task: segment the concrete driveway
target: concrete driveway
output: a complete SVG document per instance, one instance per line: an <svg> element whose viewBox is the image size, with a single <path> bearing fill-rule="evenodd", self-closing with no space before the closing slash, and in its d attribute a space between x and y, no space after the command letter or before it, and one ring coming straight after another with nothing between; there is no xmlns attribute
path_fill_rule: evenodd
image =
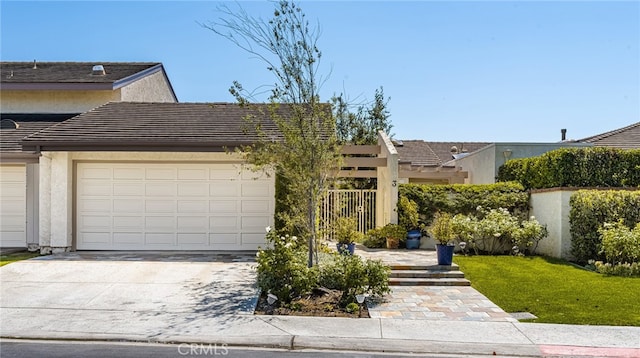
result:
<svg viewBox="0 0 640 358"><path fill-rule="evenodd" d="M70 332L79 331L98 334L108 334L110 330L121 333L125 331L138 335L143 339L152 338L168 327L180 331L183 325L187 331L189 326L200 318L215 316L236 317L240 314L252 315L258 296L258 290L255 284L254 254L218 253L98 253L84 252L40 257L10 264L0 268L0 310L2 323L0 329L2 336L37 336L37 332Z"/></svg>

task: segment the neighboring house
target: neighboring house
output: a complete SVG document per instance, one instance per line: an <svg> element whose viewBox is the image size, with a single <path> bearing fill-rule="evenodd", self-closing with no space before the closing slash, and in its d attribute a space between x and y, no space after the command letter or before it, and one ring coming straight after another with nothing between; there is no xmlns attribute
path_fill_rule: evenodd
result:
<svg viewBox="0 0 640 358"><path fill-rule="evenodd" d="M253 250L264 244L265 227L273 224L275 185L274 177L253 171L245 165L242 156L234 152L234 148L255 143L258 137L247 130L245 118L249 115L261 118L262 130L278 139L278 134L263 105L241 106L236 104L176 103L144 103L112 102L26 137L22 142L23 150L36 152L40 157L40 247L43 252L60 252L73 250ZM286 115L286 108L281 106L279 115Z"/></svg>
<svg viewBox="0 0 640 358"><path fill-rule="evenodd" d="M399 169L399 179L401 183L436 184L442 184L463 183L468 174L455 165L450 162L455 158L464 156L488 145L490 143L474 142L429 142L421 140L403 140L401 141L394 141L394 145L398 153Z"/></svg>
<svg viewBox="0 0 640 358"><path fill-rule="evenodd" d="M638 122L628 126L593 136L574 141L580 143L589 143L595 146L602 147L611 147L623 149L640 149L640 122Z"/></svg>
<svg viewBox="0 0 640 358"><path fill-rule="evenodd" d="M70 62L35 62L0 62L0 112L1 117L0 134L0 247L26 247L37 248L39 240L39 221L38 216L40 196L39 162L40 156L36 147L32 150L23 150L20 142L22 138L109 102L122 101L176 102L177 98L161 63L92 63Z"/></svg>

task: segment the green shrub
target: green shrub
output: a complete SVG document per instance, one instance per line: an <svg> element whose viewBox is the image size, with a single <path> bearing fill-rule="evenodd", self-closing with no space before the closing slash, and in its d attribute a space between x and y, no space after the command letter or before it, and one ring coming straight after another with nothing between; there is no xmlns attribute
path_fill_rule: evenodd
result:
<svg viewBox="0 0 640 358"><path fill-rule="evenodd" d="M614 190L579 190L570 197L570 211L569 215L572 244L571 251L577 262L583 264L592 259L604 261L605 257L602 251L602 243L599 230L605 223L621 221L628 228L634 227L640 220L640 191Z"/></svg>
<svg viewBox="0 0 640 358"><path fill-rule="evenodd" d="M357 223L355 218L349 217L338 217L335 222L335 237L338 243L343 244L348 244L353 243L359 240L359 233L356 228L357 228Z"/></svg>
<svg viewBox="0 0 640 358"><path fill-rule="evenodd" d="M418 211L418 204L412 200L409 199L405 196L400 196L398 203L398 217L399 225L403 226L407 230L421 229L420 224L420 219Z"/></svg>
<svg viewBox="0 0 640 358"><path fill-rule="evenodd" d="M304 245L299 245L297 237L286 235L278 235L274 229L267 232L266 240L270 248L258 251L256 260L257 262L257 279L258 285L263 291L272 293L277 296L280 303L287 304L293 299L310 291L317 283L318 271L316 267L310 268L307 267L307 252Z"/></svg>
<svg viewBox="0 0 640 358"><path fill-rule="evenodd" d="M369 248L382 248L386 247L386 237L383 232L382 228L374 228L367 231L364 238L363 245Z"/></svg>
<svg viewBox="0 0 640 358"><path fill-rule="evenodd" d="M491 209L504 208L522 218L527 218L529 209L529 195L521 184L514 182L510 183L503 183L476 185L465 185L461 184L443 185L403 184L399 187L400 201L404 197L417 204L420 224L426 226L430 225L436 212L446 212L453 215L458 214L481 216L476 208L481 207ZM402 206L399 204L399 211Z"/></svg>
<svg viewBox="0 0 640 358"><path fill-rule="evenodd" d="M587 148L563 148L551 151L537 157L510 160L498 169L497 181L516 181L522 184L526 189L535 189L559 187L636 187L640 185L640 150L625 150L613 148L597 147Z"/></svg>
<svg viewBox="0 0 640 358"><path fill-rule="evenodd" d="M334 289L342 291L340 303L343 308L350 303L355 302L355 295L367 293L374 295L381 295L390 292L388 281L390 268L378 260L363 260L360 256L354 255L332 255L333 259L326 262L321 268L319 276L319 285L330 289Z"/></svg>
<svg viewBox="0 0 640 358"><path fill-rule="evenodd" d="M615 223L605 223L599 230L602 246L602 251L607 261L612 264L627 263L635 263L640 262L640 223L636 224L635 229L630 229L620 221Z"/></svg>

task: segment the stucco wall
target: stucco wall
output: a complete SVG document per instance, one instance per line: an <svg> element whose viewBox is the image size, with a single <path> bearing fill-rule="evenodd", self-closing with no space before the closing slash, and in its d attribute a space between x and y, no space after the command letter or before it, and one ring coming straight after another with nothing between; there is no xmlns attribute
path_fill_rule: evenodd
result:
<svg viewBox="0 0 640 358"><path fill-rule="evenodd" d="M120 91L31 91L9 91L3 90L0 99L0 104L4 113L80 113L85 112L111 101L120 101Z"/></svg>
<svg viewBox="0 0 640 358"><path fill-rule="evenodd" d="M473 153L463 158L458 159L455 161L456 165L461 167L463 171L468 171L468 178L464 179L466 184L480 184L495 183L495 145L492 144Z"/></svg>
<svg viewBox="0 0 640 358"><path fill-rule="evenodd" d="M173 96L170 85L161 71L145 77L120 89L121 93L121 100L124 101L149 102L176 102L176 100Z"/></svg>
<svg viewBox="0 0 640 358"><path fill-rule="evenodd" d="M560 142L556 143L495 143L488 146L455 161L456 165L460 166L463 170L468 172L469 176L465 182L469 184L487 184L494 183L499 169L507 160L521 158L526 158L538 156L555 149L566 147L588 147L593 145L586 143L565 143Z"/></svg>
<svg viewBox="0 0 640 358"><path fill-rule="evenodd" d="M538 246L537 253L569 260L573 259L571 252L571 239L569 217L570 208L569 201L570 197L576 191L570 190L557 189L552 191L531 192L531 213L541 224L546 225L549 234L548 237L540 241Z"/></svg>
<svg viewBox="0 0 640 358"><path fill-rule="evenodd" d="M73 231L74 170L74 163L81 161L90 161L129 162L133 161L158 162L242 162L242 156L236 153L176 153L154 152L43 152L41 158L39 166L40 176L39 200L40 204L39 227L39 242L41 252L45 254L68 251L73 249Z"/></svg>

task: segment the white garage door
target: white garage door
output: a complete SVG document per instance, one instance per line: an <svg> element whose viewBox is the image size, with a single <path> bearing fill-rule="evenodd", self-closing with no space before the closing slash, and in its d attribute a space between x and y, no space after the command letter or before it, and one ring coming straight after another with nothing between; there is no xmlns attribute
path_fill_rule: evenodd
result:
<svg viewBox="0 0 640 358"><path fill-rule="evenodd" d="M0 247L26 247L26 167L23 165L14 166L4 165L0 167Z"/></svg>
<svg viewBox="0 0 640 358"><path fill-rule="evenodd" d="M76 239L78 250L252 250L264 245L265 227L273 224L275 179L246 170L235 164L164 164L142 163L77 163L76 212Z"/></svg>

